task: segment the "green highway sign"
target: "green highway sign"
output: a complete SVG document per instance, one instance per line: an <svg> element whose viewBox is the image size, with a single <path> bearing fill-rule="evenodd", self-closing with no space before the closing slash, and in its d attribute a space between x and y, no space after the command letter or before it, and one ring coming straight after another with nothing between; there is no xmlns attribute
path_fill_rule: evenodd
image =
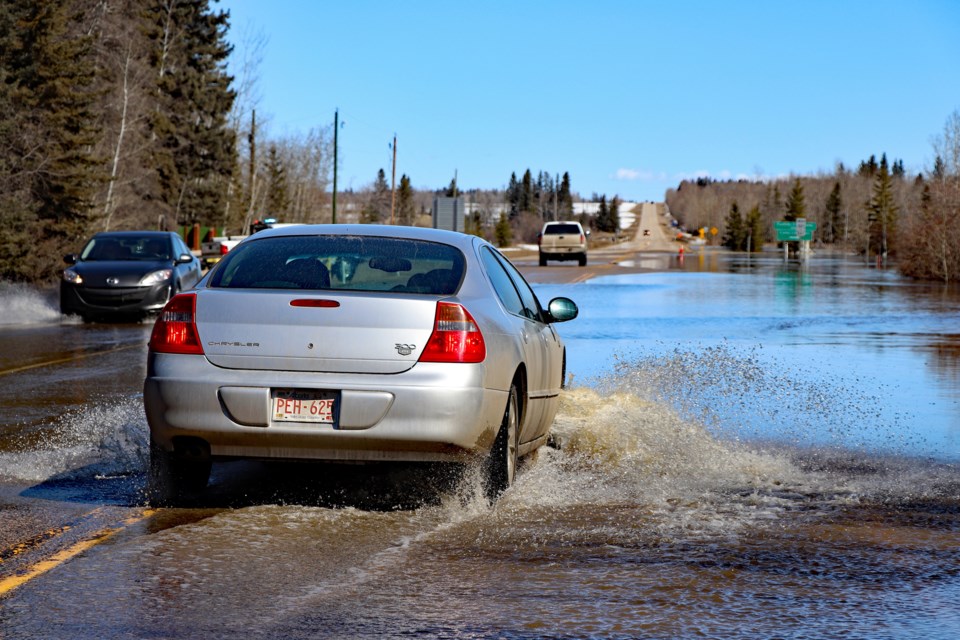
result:
<svg viewBox="0 0 960 640"><path fill-rule="evenodd" d="M774 223L778 242L791 241L811 241L813 232L817 226L815 222L809 222L804 219L798 219L795 221L779 221Z"/></svg>

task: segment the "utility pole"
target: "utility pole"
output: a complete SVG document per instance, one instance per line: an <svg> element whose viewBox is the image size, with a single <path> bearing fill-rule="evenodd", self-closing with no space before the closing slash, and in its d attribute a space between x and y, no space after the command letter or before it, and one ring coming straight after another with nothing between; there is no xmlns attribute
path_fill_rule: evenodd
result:
<svg viewBox="0 0 960 640"><path fill-rule="evenodd" d="M256 139L257 129L255 108L251 113L251 123L250 132L248 136L249 152L248 179L248 197L249 195L248 207L241 233L245 235L249 232L249 225L252 220L255 205L256 173L257 160L256 157Z"/></svg>
<svg viewBox="0 0 960 640"><path fill-rule="evenodd" d="M391 190L391 216L390 221L392 226L394 224L395 214L395 196L396 194L395 183L397 144L397 137L394 133L392 148L392 167Z"/></svg>
<svg viewBox="0 0 960 640"><path fill-rule="evenodd" d="M337 175L338 153L338 130L339 126L338 117L338 108L335 112L334 135L334 156L333 179L332 208L332 223L336 225L336 210L337 188Z"/></svg>

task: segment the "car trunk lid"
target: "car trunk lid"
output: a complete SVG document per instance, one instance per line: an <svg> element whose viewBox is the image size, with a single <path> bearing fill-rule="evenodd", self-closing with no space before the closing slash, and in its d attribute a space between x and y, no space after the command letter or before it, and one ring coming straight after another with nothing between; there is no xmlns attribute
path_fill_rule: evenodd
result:
<svg viewBox="0 0 960 640"><path fill-rule="evenodd" d="M198 292L196 307L197 328L206 358L217 366L236 369L352 373L390 374L405 371L416 363L434 328L437 300L435 296L323 291L237 291L208 289Z"/></svg>

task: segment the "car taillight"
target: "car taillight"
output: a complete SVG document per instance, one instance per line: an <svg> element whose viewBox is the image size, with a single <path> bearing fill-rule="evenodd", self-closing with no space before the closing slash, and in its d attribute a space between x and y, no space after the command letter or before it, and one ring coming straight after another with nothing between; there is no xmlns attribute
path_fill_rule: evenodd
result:
<svg viewBox="0 0 960 640"><path fill-rule="evenodd" d="M221 243L219 247L220 251L220 254L223 255L227 254L229 251L229 247Z"/></svg>
<svg viewBox="0 0 960 640"><path fill-rule="evenodd" d="M482 334L474 319L462 305L448 302L438 302L433 333L419 359L420 362L446 362L475 363L482 362L486 356L485 344Z"/></svg>
<svg viewBox="0 0 960 640"><path fill-rule="evenodd" d="M196 293L175 295L162 310L153 328L149 344L150 350L160 353L191 354L203 355L203 349L199 339L195 319Z"/></svg>

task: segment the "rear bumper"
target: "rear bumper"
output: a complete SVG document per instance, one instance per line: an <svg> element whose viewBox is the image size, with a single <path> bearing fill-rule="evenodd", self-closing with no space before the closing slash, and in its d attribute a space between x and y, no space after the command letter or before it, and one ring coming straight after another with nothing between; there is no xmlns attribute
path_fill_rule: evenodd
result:
<svg viewBox="0 0 960 640"><path fill-rule="evenodd" d="M171 451L177 438L199 438L209 444L212 457L377 461L455 461L469 454L486 452L492 446L507 399L507 392L482 388L483 365L419 364L401 375L307 374L301 372L232 370L213 366L202 356L151 354L144 386L144 404L153 442ZM271 420L270 389L287 388L330 390L340 393L337 425L278 422Z"/></svg>
<svg viewBox="0 0 960 640"><path fill-rule="evenodd" d="M586 248L580 247L553 247L549 249L545 249L541 247L538 252L541 258L553 260L574 260L578 259L582 256L586 255Z"/></svg>

